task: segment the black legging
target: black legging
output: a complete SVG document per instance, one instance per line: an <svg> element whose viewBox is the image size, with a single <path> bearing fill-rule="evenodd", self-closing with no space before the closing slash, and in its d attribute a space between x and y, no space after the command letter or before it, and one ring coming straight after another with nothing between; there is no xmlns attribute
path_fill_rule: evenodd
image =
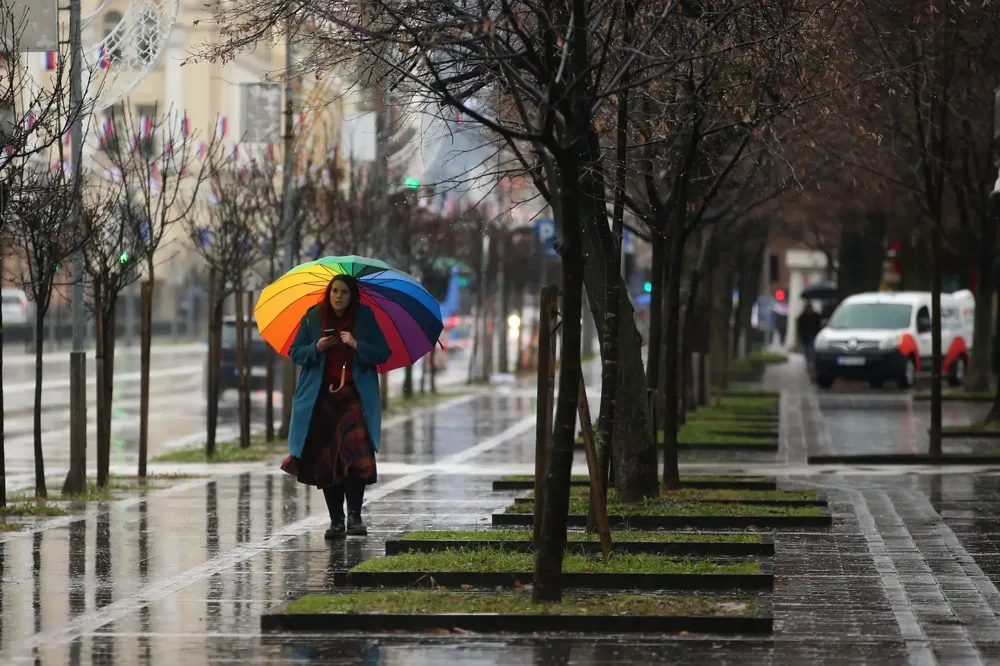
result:
<svg viewBox="0 0 1000 666"><path fill-rule="evenodd" d="M366 485L364 480L349 476L343 483L323 489L325 499L331 519L335 521L344 519L344 505L346 496L347 509L349 514L360 515Z"/></svg>

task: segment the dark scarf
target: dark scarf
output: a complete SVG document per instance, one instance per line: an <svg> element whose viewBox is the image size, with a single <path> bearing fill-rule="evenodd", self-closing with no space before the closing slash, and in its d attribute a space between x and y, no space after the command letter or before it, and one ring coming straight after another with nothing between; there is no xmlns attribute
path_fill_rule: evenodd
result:
<svg viewBox="0 0 1000 666"><path fill-rule="evenodd" d="M324 378L327 383L333 384L335 388L340 384L342 370L346 364L345 383L350 383L353 379L351 369L354 350L347 345L339 341L326 351L326 362ZM353 334L355 330L357 307L357 303L352 302L346 311L341 316L337 316L327 298L321 305L321 319L323 331L330 329L336 329L338 337L340 332L349 332Z"/></svg>

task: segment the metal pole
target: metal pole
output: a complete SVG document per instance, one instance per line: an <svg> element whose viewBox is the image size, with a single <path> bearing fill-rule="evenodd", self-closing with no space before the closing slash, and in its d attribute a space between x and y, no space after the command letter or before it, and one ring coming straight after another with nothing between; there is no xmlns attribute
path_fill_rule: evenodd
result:
<svg viewBox="0 0 1000 666"><path fill-rule="evenodd" d="M72 350L70 356L70 469L63 488L65 493L81 493L85 488L86 442L86 354L84 350L84 338L87 325L84 308L83 261L82 249L77 248L72 260L73 285L71 302L72 316ZM70 79L69 106L73 119L71 125L71 159L73 171L74 201L80 202L80 178L83 152L82 119L81 14L81 0L70 0ZM82 221L79 204L73 210L77 225Z"/></svg>
<svg viewBox="0 0 1000 666"><path fill-rule="evenodd" d="M285 108L284 159L282 193L282 223L284 231L284 266L286 271L293 269L295 232L293 221L294 211L293 207L294 185L293 174L295 167L294 144L294 89L292 83L292 21L290 16L286 27L285 62ZM291 360L286 358L282 365L282 421L279 433L280 438L287 438L291 415L292 399L295 389L295 367Z"/></svg>

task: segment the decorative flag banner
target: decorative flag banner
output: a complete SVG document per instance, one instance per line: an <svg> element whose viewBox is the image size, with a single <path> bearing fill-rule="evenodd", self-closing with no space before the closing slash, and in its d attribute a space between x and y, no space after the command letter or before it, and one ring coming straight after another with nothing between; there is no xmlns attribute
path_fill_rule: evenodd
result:
<svg viewBox="0 0 1000 666"><path fill-rule="evenodd" d="M149 175L149 184L151 193L155 196L159 196L162 190L161 185L161 177L156 163L150 164Z"/></svg>
<svg viewBox="0 0 1000 666"><path fill-rule="evenodd" d="M180 123L180 130L183 137L188 137L190 132L190 122L186 115L181 118Z"/></svg>
<svg viewBox="0 0 1000 666"><path fill-rule="evenodd" d="M234 144L230 156L230 158L234 161L239 159L239 148L238 144Z"/></svg>
<svg viewBox="0 0 1000 666"><path fill-rule="evenodd" d="M172 138L168 138L165 142L163 151L165 156L169 157L173 155L173 142Z"/></svg>
<svg viewBox="0 0 1000 666"><path fill-rule="evenodd" d="M197 159L202 159L206 156L207 150L206 144L204 142L200 142L197 147L196 151L196 155Z"/></svg>
<svg viewBox="0 0 1000 666"><path fill-rule="evenodd" d="M141 138L147 139L151 137L153 132L153 118L149 116L141 116L139 121Z"/></svg>
<svg viewBox="0 0 1000 666"><path fill-rule="evenodd" d="M71 128L67 127L63 136L63 145L68 147L71 143Z"/></svg>
<svg viewBox="0 0 1000 666"><path fill-rule="evenodd" d="M44 66L46 71L53 71L57 69L58 57L58 53L55 51L47 51L44 55Z"/></svg>
<svg viewBox="0 0 1000 666"><path fill-rule="evenodd" d="M456 124L461 125L463 120L461 110L456 108L455 113Z"/></svg>
<svg viewBox="0 0 1000 666"><path fill-rule="evenodd" d="M224 116L220 116L217 121L217 136L222 137L227 136L229 127L228 118Z"/></svg>
<svg viewBox="0 0 1000 666"><path fill-rule="evenodd" d="M105 45L103 43L99 45L97 52L97 67L105 71L110 66L110 55L107 50Z"/></svg>
<svg viewBox="0 0 1000 666"><path fill-rule="evenodd" d="M112 116L105 116L102 122L102 126L99 133L98 140L98 144L99 150L105 150L105 149L110 138L112 137L114 125Z"/></svg>
<svg viewBox="0 0 1000 666"><path fill-rule="evenodd" d="M148 220L142 220L139 225L139 233L141 238L144 242L148 243L150 239L150 226Z"/></svg>
<svg viewBox="0 0 1000 666"><path fill-rule="evenodd" d="M306 118L306 113L300 113L296 122L295 130L295 134L298 135L302 134L305 128Z"/></svg>
<svg viewBox="0 0 1000 666"><path fill-rule="evenodd" d="M218 205L220 201L220 196L214 184L209 190L208 195L210 202L214 205Z"/></svg>
<svg viewBox="0 0 1000 666"><path fill-rule="evenodd" d="M25 119L24 126L25 132L31 132L34 128L36 121L36 116L32 113L28 113Z"/></svg>
<svg viewBox="0 0 1000 666"><path fill-rule="evenodd" d="M275 146L272 144L268 144L266 151L267 160L273 162L275 158Z"/></svg>
<svg viewBox="0 0 1000 666"><path fill-rule="evenodd" d="M238 169L237 174L241 179L246 179L248 175L248 170L244 167L242 167Z"/></svg>
<svg viewBox="0 0 1000 666"><path fill-rule="evenodd" d="M130 153L135 153L138 148L139 138L135 136L130 137L128 148Z"/></svg>

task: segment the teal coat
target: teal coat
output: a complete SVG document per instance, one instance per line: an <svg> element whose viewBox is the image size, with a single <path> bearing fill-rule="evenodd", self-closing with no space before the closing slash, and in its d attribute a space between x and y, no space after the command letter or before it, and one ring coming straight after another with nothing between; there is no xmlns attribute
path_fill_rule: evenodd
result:
<svg viewBox="0 0 1000 666"><path fill-rule="evenodd" d="M289 350L289 356L301 369L293 400L288 442L289 453L300 459L304 447L313 412L319 393L324 387L324 375L326 355L317 352L316 343L323 335L319 306L311 308L304 316L295 339ZM375 451L379 452L381 429L381 403L377 365L387 362L391 353L388 345L371 309L363 305L358 306L354 335L358 348L352 357L351 371L361 402L366 425Z"/></svg>

